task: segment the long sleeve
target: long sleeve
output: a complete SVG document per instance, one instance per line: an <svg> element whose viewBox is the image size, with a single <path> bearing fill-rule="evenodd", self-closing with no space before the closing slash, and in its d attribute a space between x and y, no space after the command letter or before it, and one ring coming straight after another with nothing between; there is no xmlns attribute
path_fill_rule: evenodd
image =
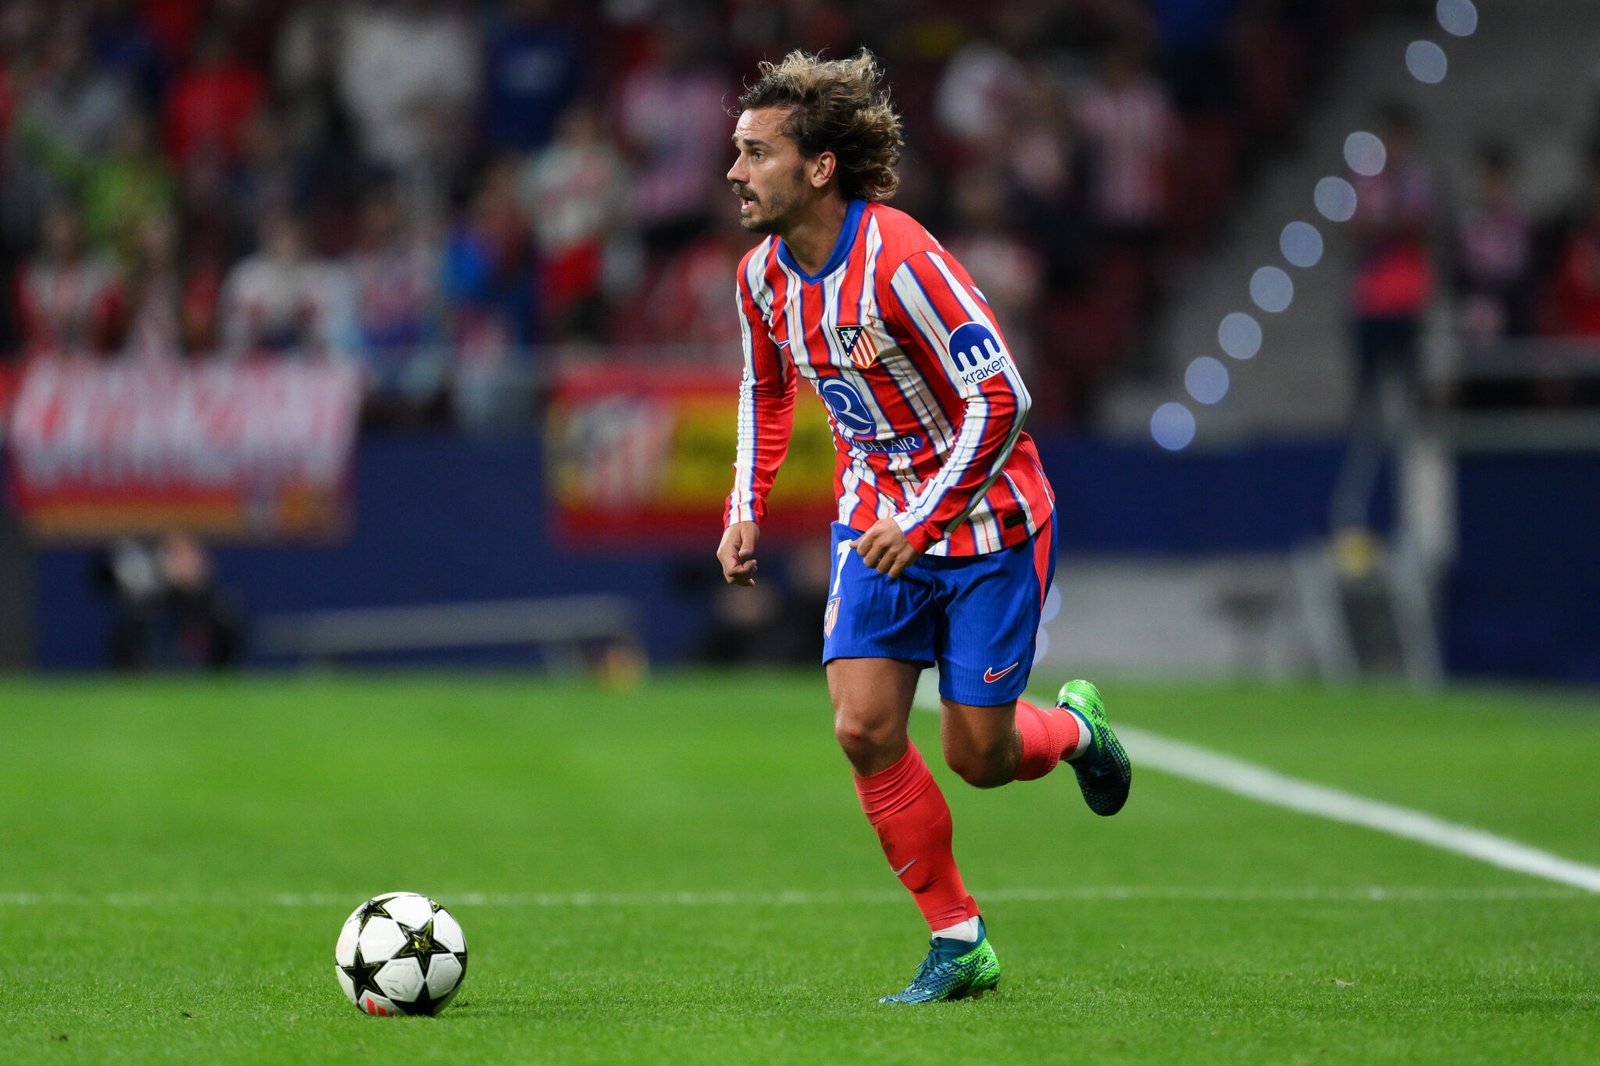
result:
<svg viewBox="0 0 1600 1066"><path fill-rule="evenodd" d="M756 305L741 276L738 293L744 361L739 397L734 486L725 506L725 526L744 521L760 522L765 517L766 499L789 447L797 378L787 355L771 340Z"/></svg>

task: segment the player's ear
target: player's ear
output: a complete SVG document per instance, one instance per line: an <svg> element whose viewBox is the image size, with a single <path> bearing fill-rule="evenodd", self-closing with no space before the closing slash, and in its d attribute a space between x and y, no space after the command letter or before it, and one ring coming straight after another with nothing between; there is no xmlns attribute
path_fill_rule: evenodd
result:
<svg viewBox="0 0 1600 1066"><path fill-rule="evenodd" d="M824 188L835 177L837 166L837 159L833 152L824 151L808 161L807 167L810 184L815 188L820 189Z"/></svg>

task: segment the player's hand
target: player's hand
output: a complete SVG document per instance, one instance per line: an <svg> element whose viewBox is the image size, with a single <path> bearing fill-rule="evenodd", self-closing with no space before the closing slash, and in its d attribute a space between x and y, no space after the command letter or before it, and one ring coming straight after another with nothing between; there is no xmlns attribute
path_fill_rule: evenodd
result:
<svg viewBox="0 0 1600 1066"><path fill-rule="evenodd" d="M916 558L918 553L893 518L881 518L855 541L854 549L869 566L881 573L892 578L900 576Z"/></svg>
<svg viewBox="0 0 1600 1066"><path fill-rule="evenodd" d="M716 554L722 567L725 579L730 584L749 586L754 584L757 565L755 550L759 535L759 526L754 522L745 521L732 524L725 531Z"/></svg>

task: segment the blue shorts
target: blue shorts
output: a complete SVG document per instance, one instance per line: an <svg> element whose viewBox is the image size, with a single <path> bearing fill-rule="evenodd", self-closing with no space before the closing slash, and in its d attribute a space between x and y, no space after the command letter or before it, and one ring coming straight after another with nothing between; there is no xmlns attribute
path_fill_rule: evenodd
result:
<svg viewBox="0 0 1600 1066"><path fill-rule="evenodd" d="M1027 542L990 554L961 557L920 556L899 578L888 578L869 567L852 546L859 532L836 522L832 527L834 570L824 617L824 664L836 658L890 658L939 668L941 697L974 707L1009 704L1025 691L1031 669L1044 600L1053 579L1056 551L1054 518Z"/></svg>

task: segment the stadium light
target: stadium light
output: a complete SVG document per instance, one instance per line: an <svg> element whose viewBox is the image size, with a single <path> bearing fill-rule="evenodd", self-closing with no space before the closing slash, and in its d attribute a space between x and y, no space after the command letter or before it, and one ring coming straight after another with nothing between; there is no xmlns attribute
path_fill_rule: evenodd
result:
<svg viewBox="0 0 1600 1066"><path fill-rule="evenodd" d="M1281 255L1295 267L1310 268L1320 262L1324 251L1324 243L1320 231L1311 223L1296 220L1287 224L1281 233L1279 243Z"/></svg>
<svg viewBox="0 0 1600 1066"><path fill-rule="evenodd" d="M1151 433L1157 444L1170 451L1179 451L1185 448L1193 441L1196 431L1196 421L1191 411L1181 403L1169 401L1157 408L1151 419Z"/></svg>
<svg viewBox="0 0 1600 1066"><path fill-rule="evenodd" d="M1294 292L1293 280L1279 267L1269 265L1259 268L1252 276L1249 287L1251 298L1261 310L1271 313L1282 313L1292 304Z"/></svg>
<svg viewBox="0 0 1600 1066"><path fill-rule="evenodd" d="M1472 35L1476 30L1478 22L1478 12L1472 0L1438 0L1436 7L1436 17L1441 27L1452 36L1463 37Z"/></svg>
<svg viewBox="0 0 1600 1066"><path fill-rule="evenodd" d="M1437 84L1445 78L1448 68L1448 60L1442 48L1434 42L1426 40L1416 40L1409 45L1406 52L1406 63L1408 71L1419 81L1428 84Z"/></svg>
<svg viewBox="0 0 1600 1066"><path fill-rule="evenodd" d="M1165 402L1153 412L1149 428L1156 443L1167 450L1180 451L1194 441L1198 429L1193 413L1181 402ZM1223 352L1235 360L1250 360L1260 352L1263 339L1259 322L1249 313L1235 311L1223 316L1216 335ZM1313 223L1297 220L1287 223L1280 234L1279 249L1285 262L1305 270L1321 262L1325 248L1322 234ZM1211 356L1195 358L1185 370L1185 387L1193 401L1207 405L1218 403L1227 393L1231 380L1225 364ZM1270 265L1257 268L1249 282L1249 296L1260 310L1274 314L1286 311L1293 301L1294 282L1283 268ZM1356 189L1346 177L1331 174L1320 179L1313 190L1313 203L1320 215L1329 222L1344 223L1354 217L1358 201ZM1343 145L1343 159L1351 172L1368 177L1381 174L1387 162L1387 149L1380 137L1370 131L1360 130L1348 134ZM1405 56L1406 69L1418 81L1433 85L1445 80L1449 61L1442 47L1431 40L1419 39L1408 44ZM1477 32L1478 12L1473 0L1437 0L1434 13L1441 28L1454 37L1465 37Z"/></svg>
<svg viewBox="0 0 1600 1066"><path fill-rule="evenodd" d="M1260 325L1254 317L1244 312L1231 312L1223 318L1218 329L1218 342L1224 353L1237 360L1248 360L1258 353L1262 345L1263 335Z"/></svg>
<svg viewBox="0 0 1600 1066"><path fill-rule="evenodd" d="M1348 221L1354 216L1357 204L1357 195L1353 186L1347 179L1337 176L1328 176L1319 181L1314 191L1314 203L1318 210L1327 220L1340 223Z"/></svg>
<svg viewBox="0 0 1600 1066"><path fill-rule="evenodd" d="M1379 137L1369 131L1354 131L1345 140L1343 155L1347 166L1357 174L1370 177L1380 174L1386 164L1386 148Z"/></svg>
<svg viewBox="0 0 1600 1066"><path fill-rule="evenodd" d="M1199 356L1191 362L1185 373L1185 386L1189 394L1196 402L1206 405L1213 405L1219 402L1226 396L1230 381L1228 369L1221 361L1211 356Z"/></svg>

